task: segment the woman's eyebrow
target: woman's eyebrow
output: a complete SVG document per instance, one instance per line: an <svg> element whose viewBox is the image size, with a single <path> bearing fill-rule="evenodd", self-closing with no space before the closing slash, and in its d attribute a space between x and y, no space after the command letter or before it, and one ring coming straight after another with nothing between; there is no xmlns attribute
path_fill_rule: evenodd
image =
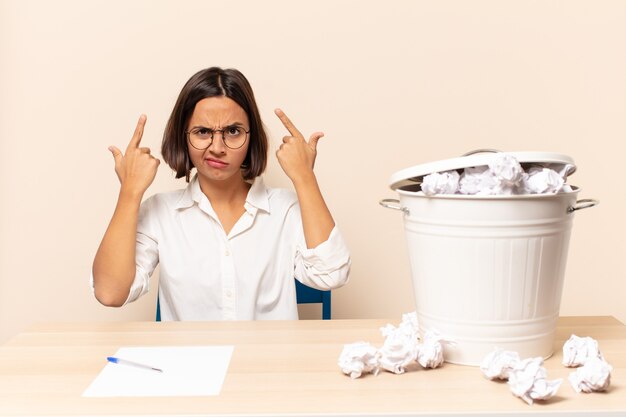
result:
<svg viewBox="0 0 626 417"><path fill-rule="evenodd" d="M245 126L244 123L236 121L236 122L229 123L223 126L225 127L223 128L237 126L243 127ZM191 129L195 129L200 128L211 129L211 130L214 128L203 125L195 125L191 127L189 128Z"/></svg>

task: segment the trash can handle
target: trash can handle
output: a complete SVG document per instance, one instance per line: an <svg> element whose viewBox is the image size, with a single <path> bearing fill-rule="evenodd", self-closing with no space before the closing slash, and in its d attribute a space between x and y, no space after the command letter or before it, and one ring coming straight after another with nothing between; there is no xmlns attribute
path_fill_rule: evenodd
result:
<svg viewBox="0 0 626 417"><path fill-rule="evenodd" d="M380 205L386 208L397 210L401 211L407 215L411 214L410 213L409 209L407 207L403 207L400 205L400 201L397 199L383 199L379 201Z"/></svg>
<svg viewBox="0 0 626 417"><path fill-rule="evenodd" d="M468 156L479 153L501 153L502 151L495 149L486 148L482 149L478 149L467 152L462 155L463 157Z"/></svg>
<svg viewBox="0 0 626 417"><path fill-rule="evenodd" d="M593 199L580 199L582 200L577 200L574 206L570 207L568 207L567 211L568 213L572 213L575 211L588 208L595 206L599 204L599 200Z"/></svg>

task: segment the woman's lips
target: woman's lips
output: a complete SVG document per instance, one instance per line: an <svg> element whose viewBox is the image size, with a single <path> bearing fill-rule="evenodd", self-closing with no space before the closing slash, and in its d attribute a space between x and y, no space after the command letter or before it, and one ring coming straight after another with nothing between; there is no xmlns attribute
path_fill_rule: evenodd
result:
<svg viewBox="0 0 626 417"><path fill-rule="evenodd" d="M208 165L214 168L222 169L228 166L228 163L218 160L210 158L205 160Z"/></svg>

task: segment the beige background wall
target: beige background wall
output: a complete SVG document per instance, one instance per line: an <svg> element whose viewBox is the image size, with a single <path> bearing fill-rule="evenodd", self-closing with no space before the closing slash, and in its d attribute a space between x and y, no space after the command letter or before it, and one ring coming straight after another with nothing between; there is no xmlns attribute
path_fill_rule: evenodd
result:
<svg viewBox="0 0 626 417"><path fill-rule="evenodd" d="M252 83L275 150L284 132L271 111L282 106L303 132L324 131L316 168L323 191L353 253L352 282L334 293L334 318L399 317L414 307L401 215L377 205L380 198L395 197L386 180L396 171L420 163L456 156L475 148L555 151L573 156L579 169L570 182L584 188L581 197L599 198L601 206L576 214L561 311L565 315L613 315L626 322L626 272L623 240L626 229L624 174L626 123L626 2L622 1L263 1L44 1L0 0L0 343L33 322L45 320L152 320L155 294L121 310L102 308L92 297L87 284L92 258L114 207L118 186L107 145L126 146L140 112L149 115L143 143L158 153L163 127L182 84L197 70L214 65L240 68ZM163 163L150 193L182 187ZM277 186L290 186L272 154L265 181Z"/></svg>

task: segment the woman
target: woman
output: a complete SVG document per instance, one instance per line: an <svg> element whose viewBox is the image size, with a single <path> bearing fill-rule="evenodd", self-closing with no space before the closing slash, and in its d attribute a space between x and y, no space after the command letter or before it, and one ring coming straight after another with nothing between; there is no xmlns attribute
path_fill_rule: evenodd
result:
<svg viewBox="0 0 626 417"><path fill-rule="evenodd" d="M165 130L162 145L163 160L176 172L176 178L185 177L189 185L182 190L154 195L141 203L144 194L154 179L160 162L141 143L146 116L140 117L134 134L124 154L114 146L110 147L121 186L116 209L95 257L92 270L94 294L101 303L108 306L121 306L137 299L149 290L149 280L156 266L160 263L159 291L162 320L209 320L298 319L294 278L309 286L324 290L340 287L347 282L350 265L349 253L320 192L313 169L317 144L323 133L313 133L307 141L280 108L274 111L289 132L276 154L281 167L293 183L296 192L267 188L260 177L266 167L268 143L252 90L246 78L237 70L212 67L199 72L190 78L181 91ZM191 171L195 168L196 173L190 181Z"/></svg>

